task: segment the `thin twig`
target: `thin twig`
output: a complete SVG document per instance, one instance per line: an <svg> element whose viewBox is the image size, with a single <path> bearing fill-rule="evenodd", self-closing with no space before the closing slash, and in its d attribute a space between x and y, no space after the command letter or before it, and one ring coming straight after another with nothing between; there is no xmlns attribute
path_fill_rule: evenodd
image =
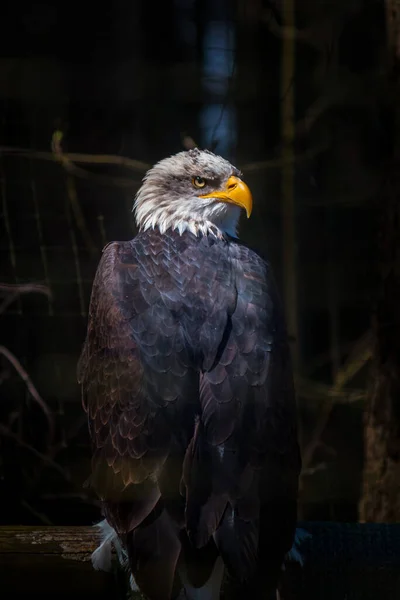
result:
<svg viewBox="0 0 400 600"><path fill-rule="evenodd" d="M106 155L79 153L65 153L64 157L70 161L80 163L94 164L113 165L124 167L135 171L144 172L152 166L149 164L138 160L116 155ZM9 155L18 155L22 157L29 157L47 160L54 161L54 155L52 152L40 151L34 151L28 148L24 148L8 146L0 146L0 154Z"/></svg>
<svg viewBox="0 0 400 600"><path fill-rule="evenodd" d="M72 211L73 216L87 248L92 256L95 256L98 250L87 227L83 211L78 198L74 177L67 173L66 180L66 189L68 198Z"/></svg>
<svg viewBox="0 0 400 600"><path fill-rule="evenodd" d="M321 353L315 357L306 365L305 364L304 372L309 376L316 371L330 363L331 361L330 351L328 351ZM345 343L341 343L340 348L340 352L341 356L349 352L353 347L350 341Z"/></svg>
<svg viewBox="0 0 400 600"><path fill-rule="evenodd" d="M80 430L87 422L87 416L83 413L65 434L65 439L60 442L52 447L50 451L49 455L53 458L61 451L66 448L66 442L71 440L78 434Z"/></svg>
<svg viewBox="0 0 400 600"><path fill-rule="evenodd" d="M132 181L133 180L112 176L113 177L94 174L76 166L63 152L61 143L63 138L63 131L57 130L52 133L51 146L56 161L60 163L68 174L76 177L93 179L100 183L111 183L125 187L130 187L134 186L136 182Z"/></svg>
<svg viewBox="0 0 400 600"><path fill-rule="evenodd" d="M368 332L360 338L354 346L354 348L343 367L338 372L332 389L336 392L340 392L344 387L360 370L371 357L371 339L370 332ZM321 437L326 427L333 409L337 402L335 397L331 397L323 405L321 413L316 427L313 433L313 437L303 452L303 469L307 470L310 466L314 455L314 452L318 445Z"/></svg>
<svg viewBox="0 0 400 600"><path fill-rule="evenodd" d="M8 295L0 306L0 314L4 313L9 306L19 297L19 294L14 292Z"/></svg>
<svg viewBox="0 0 400 600"><path fill-rule="evenodd" d="M65 157L62 147L63 132L59 130L57 130L52 134L51 145L56 160L67 170L66 181L66 189L69 202L71 207L72 213L74 217L78 228L90 253L94 256L97 252L97 248L87 227L83 211L80 204L76 189L75 181L76 169L75 165ZM67 221L70 221L69 216Z"/></svg>
<svg viewBox="0 0 400 600"><path fill-rule="evenodd" d="M117 165L143 172L151 168L151 165L123 157L111 155L100 155L76 153L66 153L62 156L70 161L68 168L70 170L72 161L84 163L111 165ZM7 147L0 147L0 154L10 154L25 157L55 161L54 153L46 152L37 152L26 149ZM248 163L244 165L240 165L240 169L247 172L260 170L281 168L284 163L281 158L277 158ZM309 160L326 150L328 144L322 144L302 153L294 156L293 161L297 162ZM105 183L118 185L123 187L136 188L139 182L128 179L107 177L104 181ZM99 177L75 166L73 173L80 177L92 176L100 182Z"/></svg>
<svg viewBox="0 0 400 600"><path fill-rule="evenodd" d="M51 298L52 297L52 293L49 287L45 285L41 284L34 283L20 284L10 284L0 283L0 292L4 292L21 293L19 294L28 293L41 293L45 294Z"/></svg>
<svg viewBox="0 0 400 600"><path fill-rule="evenodd" d="M0 306L0 316L9 307L20 294L31 293L41 293L46 295L50 298L52 298L52 294L50 289L46 286L41 284L0 284L0 293L5 291L8 295L4 300Z"/></svg>
<svg viewBox="0 0 400 600"><path fill-rule="evenodd" d="M8 240L9 257L12 268L14 281L18 284L17 267L17 256L15 250L15 245L10 221L6 189L6 179L3 165L3 161L0 161L0 186L3 217L5 228ZM18 301L18 313L22 314L21 300Z"/></svg>
<svg viewBox="0 0 400 600"><path fill-rule="evenodd" d="M327 466L327 464L325 463L320 463L316 465L316 466L305 469L303 469L302 474L302 476L309 476L313 475L317 472L319 472L323 470L326 470Z"/></svg>
<svg viewBox="0 0 400 600"><path fill-rule="evenodd" d="M9 351L6 347L0 345L0 352L11 364L24 382L33 398L43 411L48 422L49 430L49 438L48 442L50 446L54 436L54 421L50 410L44 400L42 399L28 374L14 354Z"/></svg>
<svg viewBox="0 0 400 600"><path fill-rule="evenodd" d="M35 179L34 164L32 160L29 161L31 194L33 205L37 231L40 251L45 279L46 284L50 289L49 263L47 254L47 250L44 239L44 233L42 219L39 204L39 200L37 192L37 187ZM54 312L52 298L48 297L48 310L49 316L53 316Z"/></svg>
<svg viewBox="0 0 400 600"><path fill-rule="evenodd" d="M20 504L43 523L50 526L51 526L55 524L44 514L40 512L35 509L25 500L20 500Z"/></svg>
<svg viewBox="0 0 400 600"><path fill-rule="evenodd" d="M21 447L26 449L36 456L46 464L56 470L64 477L66 481L70 482L70 478L62 467L48 456L42 453L19 437L19 436L0 423L0 434L4 436L8 437L14 440Z"/></svg>
<svg viewBox="0 0 400 600"><path fill-rule="evenodd" d="M325 143L314 147L300 154L294 154L290 159L286 158L284 159L280 158L258 161L239 166L245 173L265 169L280 168L286 164L296 163L309 160L324 152L327 148L329 144Z"/></svg>
<svg viewBox="0 0 400 600"><path fill-rule="evenodd" d="M320 402L325 402L327 398L332 399L341 404L348 404L364 400L366 396L366 392L361 389L348 389L342 390L323 383L313 381L303 377L296 376L295 381L298 395L302 397Z"/></svg>

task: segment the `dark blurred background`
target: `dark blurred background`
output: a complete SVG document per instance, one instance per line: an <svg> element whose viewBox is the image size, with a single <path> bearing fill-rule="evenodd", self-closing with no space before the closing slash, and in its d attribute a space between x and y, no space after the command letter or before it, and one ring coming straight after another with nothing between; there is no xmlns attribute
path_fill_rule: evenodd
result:
<svg viewBox="0 0 400 600"><path fill-rule="evenodd" d="M396 45L391 37L394 18L378 0L164 0L160 2L117 0L101 6L94 3L7 3L0 20L0 481L1 524L89 524L100 518L98 504L84 484L89 474L90 450L75 369L85 334L90 289L102 247L110 240L125 240L136 234L130 208L147 166L194 143L222 154L242 169L256 201L253 216L241 223L241 237L270 258L284 298L296 371L304 467L301 481L300 512L301 518L347 521L400 519L400 498L394 484L400 475L398 359L396 293L399 301L399 214L398 153ZM383 351L382 337L391 338Z"/></svg>

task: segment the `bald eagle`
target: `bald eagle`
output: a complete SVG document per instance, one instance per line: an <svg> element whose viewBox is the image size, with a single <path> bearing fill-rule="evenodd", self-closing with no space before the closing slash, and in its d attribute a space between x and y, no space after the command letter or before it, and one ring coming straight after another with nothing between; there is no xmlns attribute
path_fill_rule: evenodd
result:
<svg viewBox="0 0 400 600"><path fill-rule="evenodd" d="M139 233L130 241L110 243L104 248L92 288L87 334L77 370L93 448L91 484L101 500L104 515L126 553L132 575L142 593L150 600L171 600L184 590L188 599L212 600L219 598L221 579L226 574L225 597L241 598L245 593L263 599L276 589L283 559L294 539L300 458L296 430L296 408L291 364L282 309L269 263L237 238L237 224L242 208L250 216L253 198L239 171L223 158L208 151L193 149L164 159L147 172L133 205Z"/></svg>

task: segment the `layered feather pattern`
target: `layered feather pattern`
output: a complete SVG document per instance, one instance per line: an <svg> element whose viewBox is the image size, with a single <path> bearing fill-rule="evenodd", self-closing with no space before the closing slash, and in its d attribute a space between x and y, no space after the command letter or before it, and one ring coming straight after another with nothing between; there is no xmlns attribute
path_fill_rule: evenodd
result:
<svg viewBox="0 0 400 600"><path fill-rule="evenodd" d="M125 541L134 540L130 553L134 575L141 588L148 586L150 598L170 598L176 582L175 568L183 547L182 535L187 536L194 551L213 543L231 574L242 582L254 576L260 566L260 536L268 536L279 520L282 527L282 547L277 546L278 562L290 548L296 521L275 509L268 521L268 504L278 508L282 498L294 516L300 463L296 435L296 414L290 360L280 303L268 263L236 239L168 230L162 234L156 229L148 229L129 242L111 244L105 247L93 286L87 337L79 363L79 376L94 449L92 484L102 499L106 517ZM153 558L164 590L159 596L146 578ZM270 551L268 541L264 543L266 557Z"/></svg>

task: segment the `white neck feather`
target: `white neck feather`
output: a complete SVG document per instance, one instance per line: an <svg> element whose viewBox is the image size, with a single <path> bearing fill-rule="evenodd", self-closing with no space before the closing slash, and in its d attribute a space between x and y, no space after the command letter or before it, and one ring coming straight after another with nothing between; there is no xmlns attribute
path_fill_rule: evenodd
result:
<svg viewBox="0 0 400 600"><path fill-rule="evenodd" d="M162 202L153 201L149 198L144 199L138 195L134 207L136 224L141 231L158 228L162 234L169 229L177 230L181 236L185 231L189 231L196 236L211 234L219 238L226 234L237 238L237 228L240 215L240 208L231 204L213 201L200 207L198 198L194 198L192 202L182 201L175 201L168 206Z"/></svg>

